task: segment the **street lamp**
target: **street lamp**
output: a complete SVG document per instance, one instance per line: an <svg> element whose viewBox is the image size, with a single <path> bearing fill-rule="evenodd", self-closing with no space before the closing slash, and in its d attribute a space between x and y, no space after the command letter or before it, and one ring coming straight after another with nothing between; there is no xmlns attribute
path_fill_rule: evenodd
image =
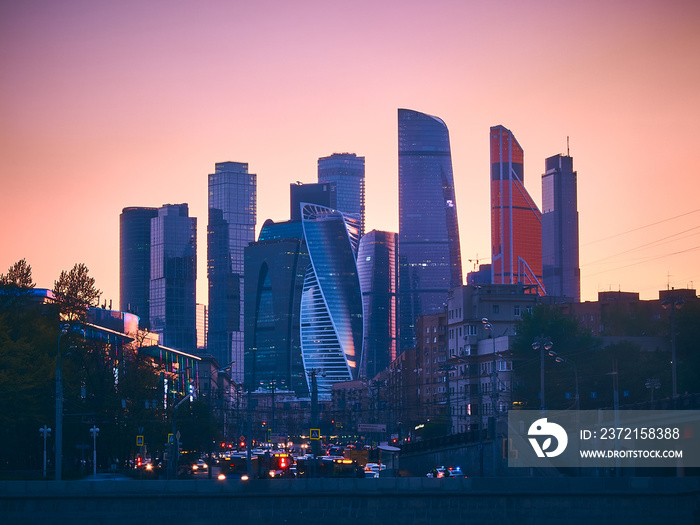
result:
<svg viewBox="0 0 700 525"><path fill-rule="evenodd" d="M90 430L91 435L92 433L93 441L93 477L96 477L96 464L97 466L96 457L96 437L98 436L99 432L100 429L93 425L93 426Z"/></svg>
<svg viewBox="0 0 700 525"><path fill-rule="evenodd" d="M680 297L670 297L662 302L662 308L666 309L670 309L671 333L671 338L672 356L671 360L672 368L672 397L674 398L678 397L677 384L677 370L676 357L675 312L684 306L684 300Z"/></svg>
<svg viewBox="0 0 700 525"><path fill-rule="evenodd" d="M557 363L568 363L572 365L574 370L575 382L575 402L576 410L580 410L579 385L577 369L576 363L572 359L565 358L559 355L555 352L550 350L548 353L549 356L554 358Z"/></svg>
<svg viewBox="0 0 700 525"><path fill-rule="evenodd" d="M42 434L44 442L43 455L43 476L46 477L47 473L47 462L46 441L48 435L52 430L45 425L39 429L40 434Z"/></svg>
<svg viewBox="0 0 700 525"><path fill-rule="evenodd" d="M545 385L544 362L544 358L545 350L548 351L554 346L550 338L546 337L547 338L537 338L532 342L532 347L534 351L540 350L540 380L540 411L545 412Z"/></svg>
<svg viewBox="0 0 700 525"><path fill-rule="evenodd" d="M487 318L482 318L483 327L491 332L493 348L492 374L491 381L491 406L493 414L492 418L493 422L492 444L493 442L492 461L493 475L496 476L497 464L497 430L498 420L497 416L498 402L498 396L497 385L498 381L496 357L496 349L494 328Z"/></svg>
<svg viewBox="0 0 700 525"><path fill-rule="evenodd" d="M653 406L654 400L654 390L658 390L660 388L661 384L659 380L655 378L648 378L645 383L645 387L651 391L651 403Z"/></svg>
<svg viewBox="0 0 700 525"><path fill-rule="evenodd" d="M57 346L56 388L56 423L55 427L56 431L55 454L55 480L60 482L62 474L62 442L63 410L63 394L62 371L62 365L60 347L61 337L67 333L70 327L70 324L61 324Z"/></svg>

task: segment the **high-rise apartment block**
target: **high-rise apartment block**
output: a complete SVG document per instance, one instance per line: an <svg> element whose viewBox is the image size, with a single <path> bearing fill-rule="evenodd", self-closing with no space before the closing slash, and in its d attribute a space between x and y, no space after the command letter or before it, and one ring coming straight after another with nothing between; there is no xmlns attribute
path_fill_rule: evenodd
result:
<svg viewBox="0 0 700 525"><path fill-rule="evenodd" d="M352 153L335 153L329 156L318 159L318 183L335 182L337 186L337 206L331 206L346 215L351 214L358 215L360 223L360 236L364 235L365 229L365 158Z"/></svg>
<svg viewBox="0 0 700 525"><path fill-rule="evenodd" d="M415 343L415 321L420 316L443 311L449 288L462 284L462 269L459 234L448 128L440 118L406 109L398 109L399 142L399 264L400 330L401 350L413 347Z"/></svg>
<svg viewBox="0 0 700 525"><path fill-rule="evenodd" d="M145 207L128 207L123 209L120 218L120 311L129 312L139 316L139 328L144 329L150 329L150 303L151 255L150 251L151 241L151 219L157 216L158 212L157 208Z"/></svg>
<svg viewBox="0 0 700 525"><path fill-rule="evenodd" d="M577 203L577 174L573 169L573 158L568 155L556 155L545 159L545 172L542 176L542 248L543 282L548 295L565 298L575 302L580 302L579 233Z"/></svg>
<svg viewBox="0 0 700 525"><path fill-rule="evenodd" d="M524 151L511 131L500 125L490 128L491 177L492 283L497 284L536 284L538 295L545 295L545 290L542 280L542 224L541 213L524 186Z"/></svg>
<svg viewBox="0 0 700 525"><path fill-rule="evenodd" d="M223 367L231 364L232 380L242 383L244 372L244 262L244 248L255 239L256 209L256 175L249 173L247 163L222 162L215 165L215 173L208 175L208 263L207 267L209 296L208 311L209 317L208 352L213 355Z"/></svg>
<svg viewBox="0 0 700 525"><path fill-rule="evenodd" d="M158 215L151 220L151 242L150 317L151 331L159 335L161 345L186 352L194 352L196 348L196 242L197 220L188 216L188 204L167 204L158 209Z"/></svg>
<svg viewBox="0 0 700 525"><path fill-rule="evenodd" d="M357 263L362 293L365 325L363 351L360 363L360 376L364 378L372 378L387 368L397 355L398 275L397 271L398 263L397 253L398 235L391 232L372 230L362 237L360 241Z"/></svg>

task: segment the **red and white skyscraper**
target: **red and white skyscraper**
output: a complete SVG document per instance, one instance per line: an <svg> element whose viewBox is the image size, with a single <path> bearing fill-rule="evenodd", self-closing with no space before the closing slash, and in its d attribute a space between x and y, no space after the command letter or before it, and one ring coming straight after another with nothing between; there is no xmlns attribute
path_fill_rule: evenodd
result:
<svg viewBox="0 0 700 525"><path fill-rule="evenodd" d="M541 213L525 188L523 170L524 152L511 131L502 126L495 126L490 129L491 174L492 283L497 284L523 284L536 286L537 294L545 295L542 274L542 220Z"/></svg>

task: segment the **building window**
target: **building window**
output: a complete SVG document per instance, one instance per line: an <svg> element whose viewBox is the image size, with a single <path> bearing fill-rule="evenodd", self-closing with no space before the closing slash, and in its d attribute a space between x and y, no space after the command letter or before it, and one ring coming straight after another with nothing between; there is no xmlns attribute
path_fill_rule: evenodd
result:
<svg viewBox="0 0 700 525"><path fill-rule="evenodd" d="M494 304L493 306L492 304L492 313L495 314L499 314L500 312L500 307L498 304Z"/></svg>
<svg viewBox="0 0 700 525"><path fill-rule="evenodd" d="M514 316L516 317L520 317L521 313L520 306L518 305L514 305Z"/></svg>
<svg viewBox="0 0 700 525"><path fill-rule="evenodd" d="M477 326L475 325L468 325L467 329L468 331L468 335L471 336L476 336L477 334Z"/></svg>

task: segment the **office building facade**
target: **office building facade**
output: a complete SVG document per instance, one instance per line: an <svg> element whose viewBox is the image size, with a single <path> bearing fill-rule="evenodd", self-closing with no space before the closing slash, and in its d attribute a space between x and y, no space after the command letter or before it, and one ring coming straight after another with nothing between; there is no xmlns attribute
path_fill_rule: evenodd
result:
<svg viewBox="0 0 700 525"><path fill-rule="evenodd" d="M537 284L537 292L540 296L545 294L542 276L542 221L540 211L526 190L524 184L524 151L511 131L502 126L495 126L490 129L491 185L492 267L492 283L497 284Z"/></svg>
<svg viewBox="0 0 700 525"><path fill-rule="evenodd" d="M120 215L120 310L138 315L140 329L150 329L150 308L151 228L151 219L157 216L158 212L157 208L145 207L128 207L123 209Z"/></svg>
<svg viewBox="0 0 700 525"><path fill-rule="evenodd" d="M399 142L399 263L400 349L404 350L415 346L415 321L420 316L443 311L449 288L462 284L462 268L456 204L448 128L440 118L406 109L398 109Z"/></svg>
<svg viewBox="0 0 700 525"><path fill-rule="evenodd" d="M360 216L360 236L364 235L365 229L365 158L352 153L335 153L329 156L318 159L318 183L335 182L337 186L337 206L328 206L340 211L345 214L351 214Z"/></svg>
<svg viewBox="0 0 700 525"><path fill-rule="evenodd" d="M398 234L391 232L372 230L362 237L360 241L357 263L362 293L364 318L365 322L363 352L360 361L360 376L364 378L372 378L387 368L397 355L398 273L397 274L398 263L397 252Z"/></svg>
<svg viewBox="0 0 700 525"><path fill-rule="evenodd" d="M208 311L208 350L223 367L231 364L232 379L236 382L242 382L244 373L244 290L244 248L255 239L256 209L256 175L248 172L248 163L224 162L215 164L215 173L208 175L208 227L207 231L208 261L207 269L209 298Z"/></svg>
<svg viewBox="0 0 700 525"><path fill-rule="evenodd" d="M193 352L196 348L196 238L197 219L188 216L188 204L167 205L159 207L157 216L151 219L151 251L150 308L150 317L151 331L159 335L161 345L185 352Z"/></svg>
<svg viewBox="0 0 700 525"><path fill-rule="evenodd" d="M557 155L545 159L545 172L542 176L542 248L543 282L548 295L559 297L575 302L580 302L579 230L577 204L577 174L573 169L573 158L569 156Z"/></svg>

